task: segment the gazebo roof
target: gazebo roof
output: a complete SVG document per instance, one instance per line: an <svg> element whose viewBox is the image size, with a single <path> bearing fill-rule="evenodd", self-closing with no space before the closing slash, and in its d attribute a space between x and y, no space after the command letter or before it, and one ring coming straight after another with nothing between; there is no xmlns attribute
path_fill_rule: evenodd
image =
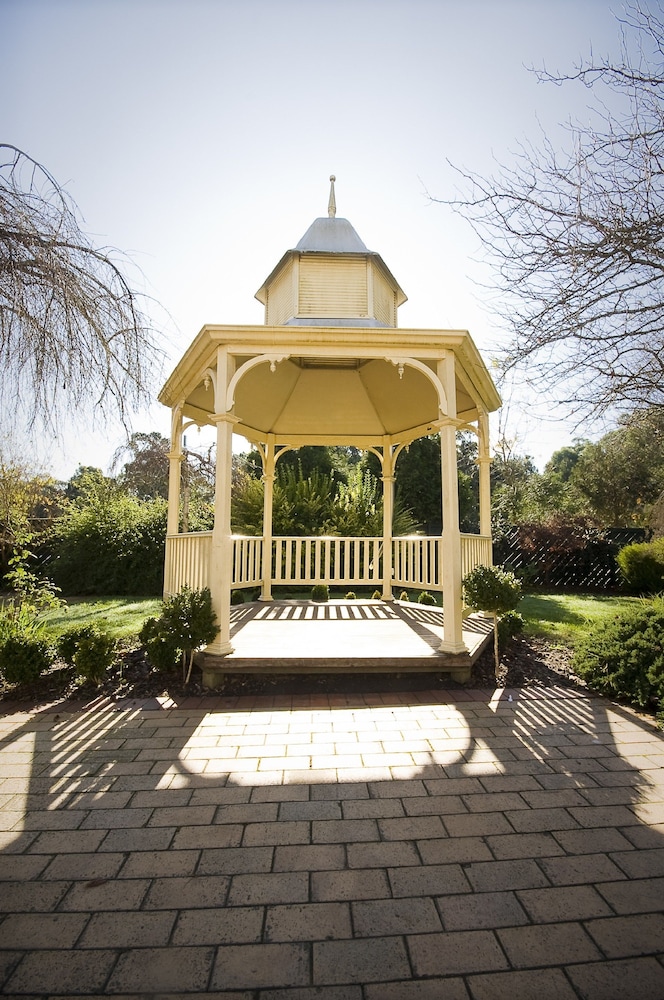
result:
<svg viewBox="0 0 664 1000"><path fill-rule="evenodd" d="M349 221L343 218L320 217L315 220L297 244L295 250L302 252L348 253L366 253L370 252Z"/></svg>
<svg viewBox="0 0 664 1000"><path fill-rule="evenodd" d="M310 226L294 248L286 252L255 294L255 298L263 304L267 304L268 294L282 276L282 272L295 260L319 256L336 262L364 258L384 276L395 295L397 307L407 301L407 297L379 254L369 250L352 225L346 218L336 218L335 178L332 174L327 217L318 217ZM387 325L371 319L357 325ZM337 318L337 324L354 325L346 320ZM301 323L299 319L289 318L289 323Z"/></svg>
<svg viewBox="0 0 664 1000"><path fill-rule="evenodd" d="M351 444L361 448L383 447L387 440L404 444L436 430L447 413L459 428L498 408L501 402L490 375L467 331L397 329L396 308L406 297L378 254L369 251L347 219L337 219L333 177L327 216L315 220L294 249L289 249L255 297L267 304L264 326L206 325L185 353L158 398L198 424L215 423L215 414L232 412L237 433L256 443L273 436L282 444L297 448L304 444ZM454 356L455 399L441 401L440 364Z"/></svg>

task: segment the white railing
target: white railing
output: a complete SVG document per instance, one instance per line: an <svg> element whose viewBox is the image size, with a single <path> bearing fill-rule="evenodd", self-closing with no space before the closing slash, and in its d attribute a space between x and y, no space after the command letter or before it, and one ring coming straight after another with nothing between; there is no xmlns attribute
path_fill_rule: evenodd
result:
<svg viewBox="0 0 664 1000"><path fill-rule="evenodd" d="M281 586L292 584L307 585L318 583L342 586L350 585L380 587L383 580L383 538L379 537L276 536L272 539L271 584ZM398 586L442 591L443 544L441 537L407 536L393 538L393 585ZM167 536L166 543L165 594L175 594L185 585L197 590L211 584L211 569L212 531ZM233 536L233 565L232 586L236 588L262 585L263 538L255 536ZM478 564L492 565L490 536L461 534L462 578Z"/></svg>
<svg viewBox="0 0 664 1000"><path fill-rule="evenodd" d="M209 586L211 575L210 567L211 561L212 532L193 532L166 536L166 549L164 595L177 594L185 585L197 590Z"/></svg>
<svg viewBox="0 0 664 1000"><path fill-rule="evenodd" d="M467 534L461 534L461 558L462 568L461 573L462 579L478 565L493 566L492 551L492 540L490 536Z"/></svg>
<svg viewBox="0 0 664 1000"><path fill-rule="evenodd" d="M308 585L318 583L345 585L379 585L382 578L382 562L381 557L382 537L305 537L275 536L273 542L272 581L273 585L296 584Z"/></svg>
<svg viewBox="0 0 664 1000"><path fill-rule="evenodd" d="M441 554L442 540L438 537L416 536L393 537L393 583L397 586L442 590L442 561Z"/></svg>
<svg viewBox="0 0 664 1000"><path fill-rule="evenodd" d="M232 583L233 587L261 585L262 580L263 538L255 536L233 536L233 568Z"/></svg>

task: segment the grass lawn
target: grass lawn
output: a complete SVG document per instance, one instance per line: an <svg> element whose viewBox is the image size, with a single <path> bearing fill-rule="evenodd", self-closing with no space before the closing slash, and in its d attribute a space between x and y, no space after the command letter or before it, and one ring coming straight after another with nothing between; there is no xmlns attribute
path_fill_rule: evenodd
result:
<svg viewBox="0 0 664 1000"><path fill-rule="evenodd" d="M587 626L611 617L639 603L644 599L634 597L594 594L552 594L539 593L525 595L521 600L517 609L526 620L525 635L541 636L560 645L573 646L586 632Z"/></svg>
<svg viewBox="0 0 664 1000"><path fill-rule="evenodd" d="M70 627L93 623L103 624L115 639L127 639L137 635L147 617L158 615L162 604L160 598L107 597L87 600L71 599L64 608L49 615L47 622L47 631L55 637Z"/></svg>
<svg viewBox="0 0 664 1000"><path fill-rule="evenodd" d="M591 594L555 594L537 593L524 596L517 607L526 620L525 635L541 636L554 643L571 647L584 634L588 625L612 616L640 602L640 598ZM48 616L48 630L54 637L71 626L97 622L105 624L109 632L117 639L128 639L137 635L146 618L159 614L162 601L158 598L104 597L90 600L71 599L65 608ZM311 590L296 594L291 592L286 596L307 599Z"/></svg>

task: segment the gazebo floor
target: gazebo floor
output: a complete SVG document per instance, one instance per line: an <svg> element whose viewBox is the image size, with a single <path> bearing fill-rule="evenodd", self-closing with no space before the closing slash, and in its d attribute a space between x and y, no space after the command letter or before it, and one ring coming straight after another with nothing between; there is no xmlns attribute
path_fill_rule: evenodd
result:
<svg viewBox="0 0 664 1000"><path fill-rule="evenodd" d="M215 686L215 676L231 673L335 673L446 672L459 682L468 679L472 664L492 638L492 621L474 614L464 620L463 637L468 652L452 654L438 652L444 631L442 608L416 604L375 600L314 602L276 600L272 602L254 602L231 608L231 641L234 651L226 656L203 654L202 665L206 686Z"/></svg>

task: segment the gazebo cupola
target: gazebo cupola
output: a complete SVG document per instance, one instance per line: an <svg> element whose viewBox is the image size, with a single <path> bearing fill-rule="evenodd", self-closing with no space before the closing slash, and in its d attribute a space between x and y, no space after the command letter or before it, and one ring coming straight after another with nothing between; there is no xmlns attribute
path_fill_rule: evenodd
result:
<svg viewBox="0 0 664 1000"><path fill-rule="evenodd" d="M265 324L273 326L332 326L397 328L397 309L407 298L378 253L369 251L348 220L336 217L335 176L330 176L331 186L327 217L316 218L295 248L287 251L256 294L256 298L265 306Z"/></svg>

